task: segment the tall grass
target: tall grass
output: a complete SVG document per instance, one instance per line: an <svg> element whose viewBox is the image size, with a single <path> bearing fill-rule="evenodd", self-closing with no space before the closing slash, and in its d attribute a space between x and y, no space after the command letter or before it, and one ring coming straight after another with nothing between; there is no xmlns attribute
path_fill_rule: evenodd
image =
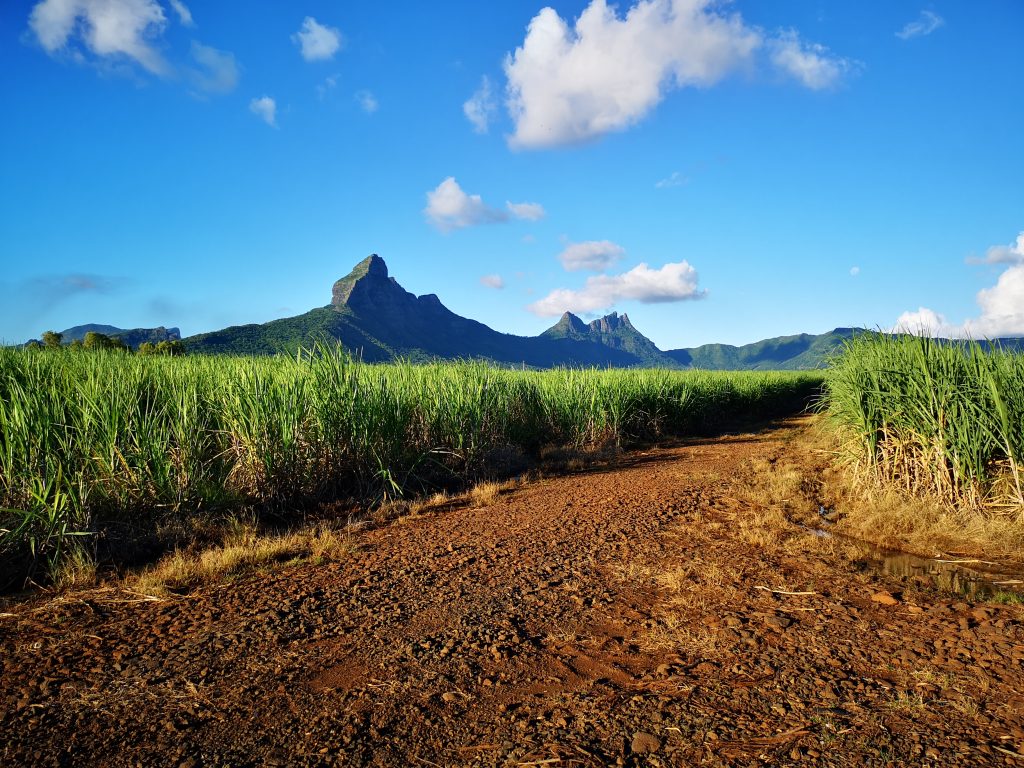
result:
<svg viewBox="0 0 1024 768"><path fill-rule="evenodd" d="M0 349L0 554L8 576L34 568L53 572L70 551L90 548L96 532L116 526L144 532L212 510L259 504L283 510L324 499L377 500L502 474L495 457L517 453L529 459L548 445L583 447L710 432L722 426L796 412L820 385L820 375L603 370L516 371L475 363L365 365L351 360L342 350L322 348L292 358L150 357L112 351Z"/></svg>
<svg viewBox="0 0 1024 768"><path fill-rule="evenodd" d="M826 380L824 401L828 411L848 438L859 463L884 480L915 494L935 494L950 503L976 509L1002 507L1024 516L1024 489L1021 475L1024 458L1024 356L995 349L989 352L975 342L950 342L910 336L864 335L852 340L830 366Z"/></svg>

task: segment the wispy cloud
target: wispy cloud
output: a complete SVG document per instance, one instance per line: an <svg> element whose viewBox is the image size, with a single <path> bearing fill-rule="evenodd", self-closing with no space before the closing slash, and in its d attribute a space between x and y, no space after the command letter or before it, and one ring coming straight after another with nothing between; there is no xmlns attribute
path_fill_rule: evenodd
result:
<svg viewBox="0 0 1024 768"><path fill-rule="evenodd" d="M669 263L658 269L653 269L643 262L627 272L617 275L600 275L589 277L581 290L559 289L552 292L542 299L528 306L529 311L541 316L556 316L568 311L585 314L607 309L621 301L632 300L644 303L665 303L701 299L707 292L698 288L698 273L686 260L676 263Z"/></svg>
<svg viewBox="0 0 1024 768"><path fill-rule="evenodd" d="M237 63L233 54L193 41L191 48L191 56L198 66L190 69L189 74L191 81L197 90L207 93L227 93L233 90L237 85L239 77L239 71Z"/></svg>
<svg viewBox="0 0 1024 768"><path fill-rule="evenodd" d="M37 276L15 286L15 289L31 298L31 316L27 319L33 323L55 308L77 297L87 295L106 295L115 293L123 288L127 281L122 278L90 273L68 273L64 274Z"/></svg>
<svg viewBox="0 0 1024 768"><path fill-rule="evenodd" d="M658 181L655 185L656 188L661 189L683 186L689 182L689 179L677 171L673 171L669 176Z"/></svg>
<svg viewBox="0 0 1024 768"><path fill-rule="evenodd" d="M485 275L480 278L480 283L486 287L499 290L505 288L505 280L498 274L488 274L490 275Z"/></svg>
<svg viewBox="0 0 1024 768"><path fill-rule="evenodd" d="M606 240L600 241L587 241L568 244L558 257L566 271L604 271L620 260L625 254L625 249L616 243Z"/></svg>
<svg viewBox="0 0 1024 768"><path fill-rule="evenodd" d="M249 109L267 124L272 127L277 127L276 118L276 111L277 107L276 102L272 97L265 95L261 97L252 99L249 105Z"/></svg>
<svg viewBox="0 0 1024 768"><path fill-rule="evenodd" d="M336 28L321 24L312 17L306 16L299 30L291 36L292 41L300 47L300 52L304 60L311 61L330 60L342 46L343 40L341 32Z"/></svg>
<svg viewBox="0 0 1024 768"><path fill-rule="evenodd" d="M532 202L524 202L520 203L506 202L506 207L514 218L529 221L537 221L542 219L546 216L546 212L544 208L541 204Z"/></svg>
<svg viewBox="0 0 1024 768"><path fill-rule="evenodd" d="M861 269L859 266L854 266L850 268L849 273L851 276L856 277L860 275Z"/></svg>
<svg viewBox="0 0 1024 768"><path fill-rule="evenodd" d="M367 90L360 90L354 95L361 109L367 114L373 114L379 110L379 103L373 93Z"/></svg>
<svg viewBox="0 0 1024 768"><path fill-rule="evenodd" d="M898 38L905 40L929 35L944 25L945 21L942 17L928 10L922 10L919 17L915 20L908 23L899 31L895 33Z"/></svg>
<svg viewBox="0 0 1024 768"><path fill-rule="evenodd" d="M180 0L169 0L169 4L178 17L181 24L185 27L190 27L194 26L194 23L192 15L188 7Z"/></svg>
<svg viewBox="0 0 1024 768"><path fill-rule="evenodd" d="M318 99L323 100L327 97L328 93L335 89L337 85L339 76L335 73L324 78L323 82L316 86L316 91Z"/></svg>
<svg viewBox="0 0 1024 768"><path fill-rule="evenodd" d="M490 121L497 109L497 104L492 94L491 83L489 77L483 76L479 87L470 98L463 105L463 111L466 117L473 126L475 132L483 134L488 133Z"/></svg>
<svg viewBox="0 0 1024 768"><path fill-rule="evenodd" d="M845 75L860 66L854 62L834 55L823 45L803 41L795 30L785 30L769 41L770 59L777 69L787 74L811 90L820 90L833 87L838 84Z"/></svg>

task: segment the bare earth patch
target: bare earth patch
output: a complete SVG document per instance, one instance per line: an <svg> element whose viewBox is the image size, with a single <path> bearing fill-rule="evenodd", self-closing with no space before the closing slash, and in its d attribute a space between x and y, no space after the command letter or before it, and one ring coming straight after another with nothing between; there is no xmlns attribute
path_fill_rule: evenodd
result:
<svg viewBox="0 0 1024 768"><path fill-rule="evenodd" d="M0 621L0 762L6 765L584 765L1024 765L1024 611L1020 606L972 604L859 569L841 541L820 539L788 519L805 500L780 494L793 484L784 459L807 426L796 421L779 429L629 454L617 465L509 488L483 488L462 507L445 504L354 535L352 545L336 557L276 567L155 599L123 590L91 590L9 606ZM743 478L753 471L770 478L776 490L743 491Z"/></svg>

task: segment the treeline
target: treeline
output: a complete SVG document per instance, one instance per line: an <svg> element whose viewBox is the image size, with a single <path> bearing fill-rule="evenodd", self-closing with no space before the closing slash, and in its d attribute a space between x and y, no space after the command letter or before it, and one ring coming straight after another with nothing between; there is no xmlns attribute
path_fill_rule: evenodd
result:
<svg viewBox="0 0 1024 768"><path fill-rule="evenodd" d="M61 333L50 330L42 333L42 341L32 340L24 346L28 349L47 349L78 348L96 350L122 350L128 352L134 352L140 355L156 355L177 356L185 354L185 346L181 340L165 340L157 342L143 342L134 350L117 335L109 335L93 331L87 332L82 339L75 339L65 344Z"/></svg>

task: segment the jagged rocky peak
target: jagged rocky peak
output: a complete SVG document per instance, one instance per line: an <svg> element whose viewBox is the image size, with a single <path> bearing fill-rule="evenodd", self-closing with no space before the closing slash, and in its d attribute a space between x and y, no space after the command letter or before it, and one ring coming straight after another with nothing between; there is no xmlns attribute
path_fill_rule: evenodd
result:
<svg viewBox="0 0 1024 768"><path fill-rule="evenodd" d="M393 279L389 280L388 268L384 260L376 254L372 254L356 265L348 275L335 282L332 291L332 305L339 307L350 305L354 292L374 291L374 286L381 288L390 283L394 283Z"/></svg>
<svg viewBox="0 0 1024 768"><path fill-rule="evenodd" d="M635 330L626 314L619 315L615 311L603 317L589 323L589 328L600 333L609 333L621 328L626 328Z"/></svg>
<svg viewBox="0 0 1024 768"><path fill-rule="evenodd" d="M579 333L585 333L587 330L587 325L577 316L570 312L566 311L561 317L555 327L556 328Z"/></svg>

